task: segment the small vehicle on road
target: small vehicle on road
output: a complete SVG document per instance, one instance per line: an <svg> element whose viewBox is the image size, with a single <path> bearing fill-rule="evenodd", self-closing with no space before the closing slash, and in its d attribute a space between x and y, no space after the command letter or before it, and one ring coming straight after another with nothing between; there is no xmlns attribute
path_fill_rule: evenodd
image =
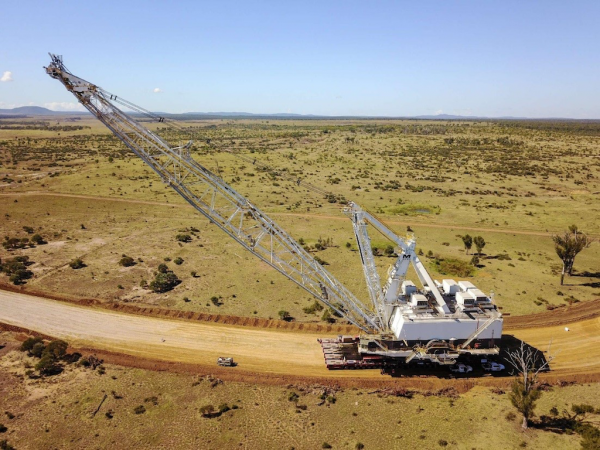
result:
<svg viewBox="0 0 600 450"><path fill-rule="evenodd" d="M473 368L471 366L463 364L457 364L455 365L450 367L450 371L454 373L467 373L472 372Z"/></svg>
<svg viewBox="0 0 600 450"><path fill-rule="evenodd" d="M234 367L236 364L233 359L232 357L220 357L217 359L217 363L219 366L230 367Z"/></svg>
<svg viewBox="0 0 600 450"><path fill-rule="evenodd" d="M503 371L506 367L502 364L494 362L490 362L484 361L486 362L482 362L482 368L486 371L496 372Z"/></svg>

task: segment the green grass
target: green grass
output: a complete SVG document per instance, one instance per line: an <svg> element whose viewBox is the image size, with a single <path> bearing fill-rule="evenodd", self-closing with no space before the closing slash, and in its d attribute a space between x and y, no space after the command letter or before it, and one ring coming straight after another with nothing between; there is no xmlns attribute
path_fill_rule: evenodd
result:
<svg viewBox="0 0 600 450"><path fill-rule="evenodd" d="M468 261L459 234L483 235L487 243L476 273L458 272L448 265L432 268L434 277L466 276L486 292L494 290L497 303L513 315L543 311L547 306L535 304L538 295L557 305L570 295L584 301L600 295L597 277L567 277L566 286L558 286L557 264L549 233L559 233L572 223L599 237L600 147L598 125L560 124L550 127L538 123L390 121L286 121L218 120L187 122L183 125L195 127L198 139L192 156L249 198L293 236L312 246L320 238L333 240L334 246L314 254L329 263L328 269L362 299L368 299L350 221L341 212L342 205L329 203L320 195L219 150L229 148L354 201L374 213L402 237L411 226L421 250L443 256L444 260ZM123 300L182 309L274 318L282 308L298 320L318 320L302 311L313 299L266 265L258 262L186 205L181 198L132 155L96 121L88 118L75 122L91 129L61 133L39 130L25 132L0 129L0 177L16 180L0 186L0 209L10 216L0 217L0 235L23 235L22 226L33 226L50 240L49 246L25 251L36 263L37 276L28 283L37 288L111 300ZM141 279L150 280L156 267L165 257L185 259L182 266L170 265L184 282L169 294L157 295L138 290ZM45 197L10 197L23 191L93 195L116 199L161 203L151 205ZM595 273L600 263L600 246L595 244L576 258L575 269ZM179 245L174 238L182 228L199 227L200 231L191 243ZM63 269L63 264L80 255L89 267L70 272ZM116 265L123 253L145 261L128 269ZM376 257L382 280L393 259ZM373 244L384 249L389 243L373 232ZM224 299L218 308L208 301L213 295ZM509 254L510 260L486 259L501 254ZM549 235L525 235L518 230ZM11 256L1 250L0 258ZM83 222L88 230L78 229Z"/></svg>
<svg viewBox="0 0 600 450"><path fill-rule="evenodd" d="M519 417L509 418L515 411L506 394L493 394L488 387L476 387L456 398L416 394L411 398L401 398L373 393L373 389L342 389L332 393L336 401L322 404L320 385L309 385L281 387L231 382L226 381L213 387L204 377L156 372L106 365L106 374L70 368L49 382L19 376L25 367L13 363L10 368L0 367L2 385L11 388L13 393L3 403L3 409L17 415L14 419L4 421L9 430L8 439L17 448L70 447L75 440L80 448L117 446L131 448L162 447L224 449L241 447L251 449L276 448L316 449L326 441L334 448L354 448L359 441L368 449L406 447L424 449L438 448L440 439L448 442L448 448L518 448L523 441L531 449L560 448L579 448L580 436L554 433L531 428L526 434L521 431ZM561 411L574 403L600 404L600 395L595 384L550 389L543 393L536 409L538 415L547 414L554 405ZM226 403L232 409L213 419L203 418L200 409L209 403L215 407ZM33 404L28 399L30 389L45 393ZM107 397L95 418L90 417L106 393ZM142 404L146 411L136 415L135 408ZM289 400L292 393L298 394L297 402ZM112 418L105 416L111 410Z"/></svg>

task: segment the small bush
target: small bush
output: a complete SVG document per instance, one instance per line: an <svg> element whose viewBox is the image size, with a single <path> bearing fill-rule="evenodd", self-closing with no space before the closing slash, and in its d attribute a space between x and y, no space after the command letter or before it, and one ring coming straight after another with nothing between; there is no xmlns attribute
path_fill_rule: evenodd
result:
<svg viewBox="0 0 600 450"><path fill-rule="evenodd" d="M81 258L77 258L69 262L69 266L73 269L75 270L80 269L86 267L86 266L82 259Z"/></svg>
<svg viewBox="0 0 600 450"><path fill-rule="evenodd" d="M322 448L325 449L331 449L332 447L329 443L325 442L322 444Z"/></svg>
<svg viewBox="0 0 600 450"><path fill-rule="evenodd" d="M45 346L43 342L37 342L32 348L30 352L31 355L36 357L41 358L43 353L45 349Z"/></svg>
<svg viewBox="0 0 600 450"><path fill-rule="evenodd" d="M291 320L291 316L288 311L282 310L278 312L278 314L281 320L289 321Z"/></svg>
<svg viewBox="0 0 600 450"><path fill-rule="evenodd" d="M42 343L42 338L40 337L30 337L25 340L22 344L20 348L21 352L22 351L32 352L31 351L34 345L38 343Z"/></svg>
<svg viewBox="0 0 600 450"><path fill-rule="evenodd" d="M186 243L191 242L192 239L190 235L188 234L179 234L176 236L176 240L180 242Z"/></svg>
<svg viewBox="0 0 600 450"><path fill-rule="evenodd" d="M180 265L183 264L184 260L182 259L184 258L178 257L176 258L175 258L174 262L176 265Z"/></svg>
<svg viewBox="0 0 600 450"><path fill-rule="evenodd" d="M441 439L438 441L438 445L441 447L445 447L448 446L448 442L445 440Z"/></svg>
<svg viewBox="0 0 600 450"><path fill-rule="evenodd" d="M47 243L40 234L35 234L31 237L31 241L38 245L42 245L47 244Z"/></svg>
<svg viewBox="0 0 600 450"><path fill-rule="evenodd" d="M7 431L9 429L1 423L0 424L0 433L3 433Z"/></svg>
<svg viewBox="0 0 600 450"><path fill-rule="evenodd" d="M142 414L146 412L146 408L142 405L141 405L134 407L134 413L140 415L138 414Z"/></svg>
<svg viewBox="0 0 600 450"><path fill-rule="evenodd" d="M130 267L135 265L136 264L135 260L131 257L124 255L123 256L120 260L118 264L124 267Z"/></svg>
<svg viewBox="0 0 600 450"><path fill-rule="evenodd" d="M0 450L17 450L13 446L9 444L7 440L1 440L0 443Z"/></svg>
<svg viewBox="0 0 600 450"><path fill-rule="evenodd" d="M324 308L322 304L316 300L315 299L314 303L307 307L303 308L304 313L309 314L314 314L323 310Z"/></svg>
<svg viewBox="0 0 600 450"><path fill-rule="evenodd" d="M220 405L219 404L218 411L221 415L222 414L230 410L231 409L226 403L224 403Z"/></svg>
<svg viewBox="0 0 600 450"><path fill-rule="evenodd" d="M203 417L211 417L213 414L215 410L214 406L210 404L209 404L200 408L200 413L201 413Z"/></svg>
<svg viewBox="0 0 600 450"><path fill-rule="evenodd" d="M290 392L288 395L288 401L297 403L299 399L299 395L295 392Z"/></svg>

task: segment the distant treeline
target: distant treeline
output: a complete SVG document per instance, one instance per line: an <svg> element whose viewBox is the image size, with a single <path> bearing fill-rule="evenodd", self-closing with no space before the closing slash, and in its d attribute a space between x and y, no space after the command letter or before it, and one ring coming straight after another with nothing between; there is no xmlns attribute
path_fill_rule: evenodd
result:
<svg viewBox="0 0 600 450"><path fill-rule="evenodd" d="M91 127L78 125L76 126L69 125L59 126L60 125L54 126L36 124L26 125L8 125L0 124L0 130L32 130L55 131L61 131L65 132L70 131L75 131L87 129L91 129Z"/></svg>

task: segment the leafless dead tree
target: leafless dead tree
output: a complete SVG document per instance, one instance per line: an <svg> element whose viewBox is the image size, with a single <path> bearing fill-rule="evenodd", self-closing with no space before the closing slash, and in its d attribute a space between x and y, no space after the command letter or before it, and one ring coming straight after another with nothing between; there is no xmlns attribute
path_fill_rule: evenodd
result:
<svg viewBox="0 0 600 450"><path fill-rule="evenodd" d="M550 355L549 350L546 357L538 350L521 342L520 346L517 350L507 352L506 359L510 365L514 367L518 375L513 384L509 395L511 402L523 416L522 428L527 429L530 418L534 416L535 403L541 395L538 379L541 372L548 370L550 363L554 358Z"/></svg>

